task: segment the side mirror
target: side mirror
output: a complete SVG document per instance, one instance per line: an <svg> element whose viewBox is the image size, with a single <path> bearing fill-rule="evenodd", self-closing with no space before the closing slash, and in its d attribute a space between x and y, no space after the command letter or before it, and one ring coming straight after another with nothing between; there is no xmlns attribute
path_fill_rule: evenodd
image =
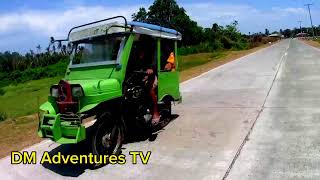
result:
<svg viewBox="0 0 320 180"><path fill-rule="evenodd" d="M121 70L122 66L121 64L117 64L116 67L116 71L117 71Z"/></svg>

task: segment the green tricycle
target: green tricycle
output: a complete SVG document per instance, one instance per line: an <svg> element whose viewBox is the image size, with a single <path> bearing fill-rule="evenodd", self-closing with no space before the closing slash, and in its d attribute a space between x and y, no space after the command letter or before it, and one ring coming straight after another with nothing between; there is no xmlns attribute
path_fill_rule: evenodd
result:
<svg viewBox="0 0 320 180"><path fill-rule="evenodd" d="M177 43L182 37L178 31L151 24L139 22L128 22L124 16L117 16L74 27L69 31L67 39L52 41L59 42L65 41L72 47L70 51L70 61L64 78L57 84L51 86L48 101L40 106L40 119L38 133L39 137L48 138L60 144L76 144L86 139L90 140L93 154L100 155L116 154L120 152L124 138L129 136L127 132L132 125L138 125L141 129L135 129L131 131L140 131L153 129L152 120L156 113L160 116L160 122L167 118L171 117L171 105L182 101L179 89L179 69L177 57ZM88 128L94 129L90 134L87 130Z"/></svg>

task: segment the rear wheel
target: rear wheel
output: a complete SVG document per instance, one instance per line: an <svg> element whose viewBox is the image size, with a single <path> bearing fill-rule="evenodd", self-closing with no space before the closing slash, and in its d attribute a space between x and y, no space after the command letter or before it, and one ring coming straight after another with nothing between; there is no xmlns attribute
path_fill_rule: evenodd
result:
<svg viewBox="0 0 320 180"><path fill-rule="evenodd" d="M121 149L124 137L124 127L122 123L103 120L102 122L98 124L92 137L92 151L94 155L110 155L115 154L113 155L118 155L121 153ZM106 164L102 163L94 163L93 168L98 168Z"/></svg>
<svg viewBox="0 0 320 180"><path fill-rule="evenodd" d="M172 113L172 102L169 100L164 100L163 103L164 103L163 108L162 107L160 114L161 112L162 117L167 118L165 119L169 118L170 120Z"/></svg>

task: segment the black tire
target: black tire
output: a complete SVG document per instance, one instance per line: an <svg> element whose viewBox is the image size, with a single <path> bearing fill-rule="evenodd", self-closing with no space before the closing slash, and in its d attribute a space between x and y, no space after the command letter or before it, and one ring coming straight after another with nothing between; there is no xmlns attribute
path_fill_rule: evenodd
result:
<svg viewBox="0 0 320 180"><path fill-rule="evenodd" d="M164 117L165 118L171 118L172 112L172 102L169 100L164 100L163 103L164 101L163 110L162 108L162 113L161 113Z"/></svg>
<svg viewBox="0 0 320 180"><path fill-rule="evenodd" d="M120 122L114 122L106 120L102 120L97 126L93 133L92 138L91 144L92 146L92 153L95 155L118 155L121 153L121 149L124 138L124 125ZM107 164L93 164L93 168L95 169Z"/></svg>

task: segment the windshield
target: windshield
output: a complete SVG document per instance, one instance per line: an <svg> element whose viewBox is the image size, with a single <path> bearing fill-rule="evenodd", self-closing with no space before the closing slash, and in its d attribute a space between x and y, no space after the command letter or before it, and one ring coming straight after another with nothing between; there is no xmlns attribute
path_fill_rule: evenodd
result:
<svg viewBox="0 0 320 180"><path fill-rule="evenodd" d="M125 36L107 36L105 37L98 37L93 39L87 40L83 40L76 43L75 43L71 57L72 63L73 65L80 64L93 63L104 62L112 64L112 63L116 63L120 50L121 42L123 41L124 37Z"/></svg>

